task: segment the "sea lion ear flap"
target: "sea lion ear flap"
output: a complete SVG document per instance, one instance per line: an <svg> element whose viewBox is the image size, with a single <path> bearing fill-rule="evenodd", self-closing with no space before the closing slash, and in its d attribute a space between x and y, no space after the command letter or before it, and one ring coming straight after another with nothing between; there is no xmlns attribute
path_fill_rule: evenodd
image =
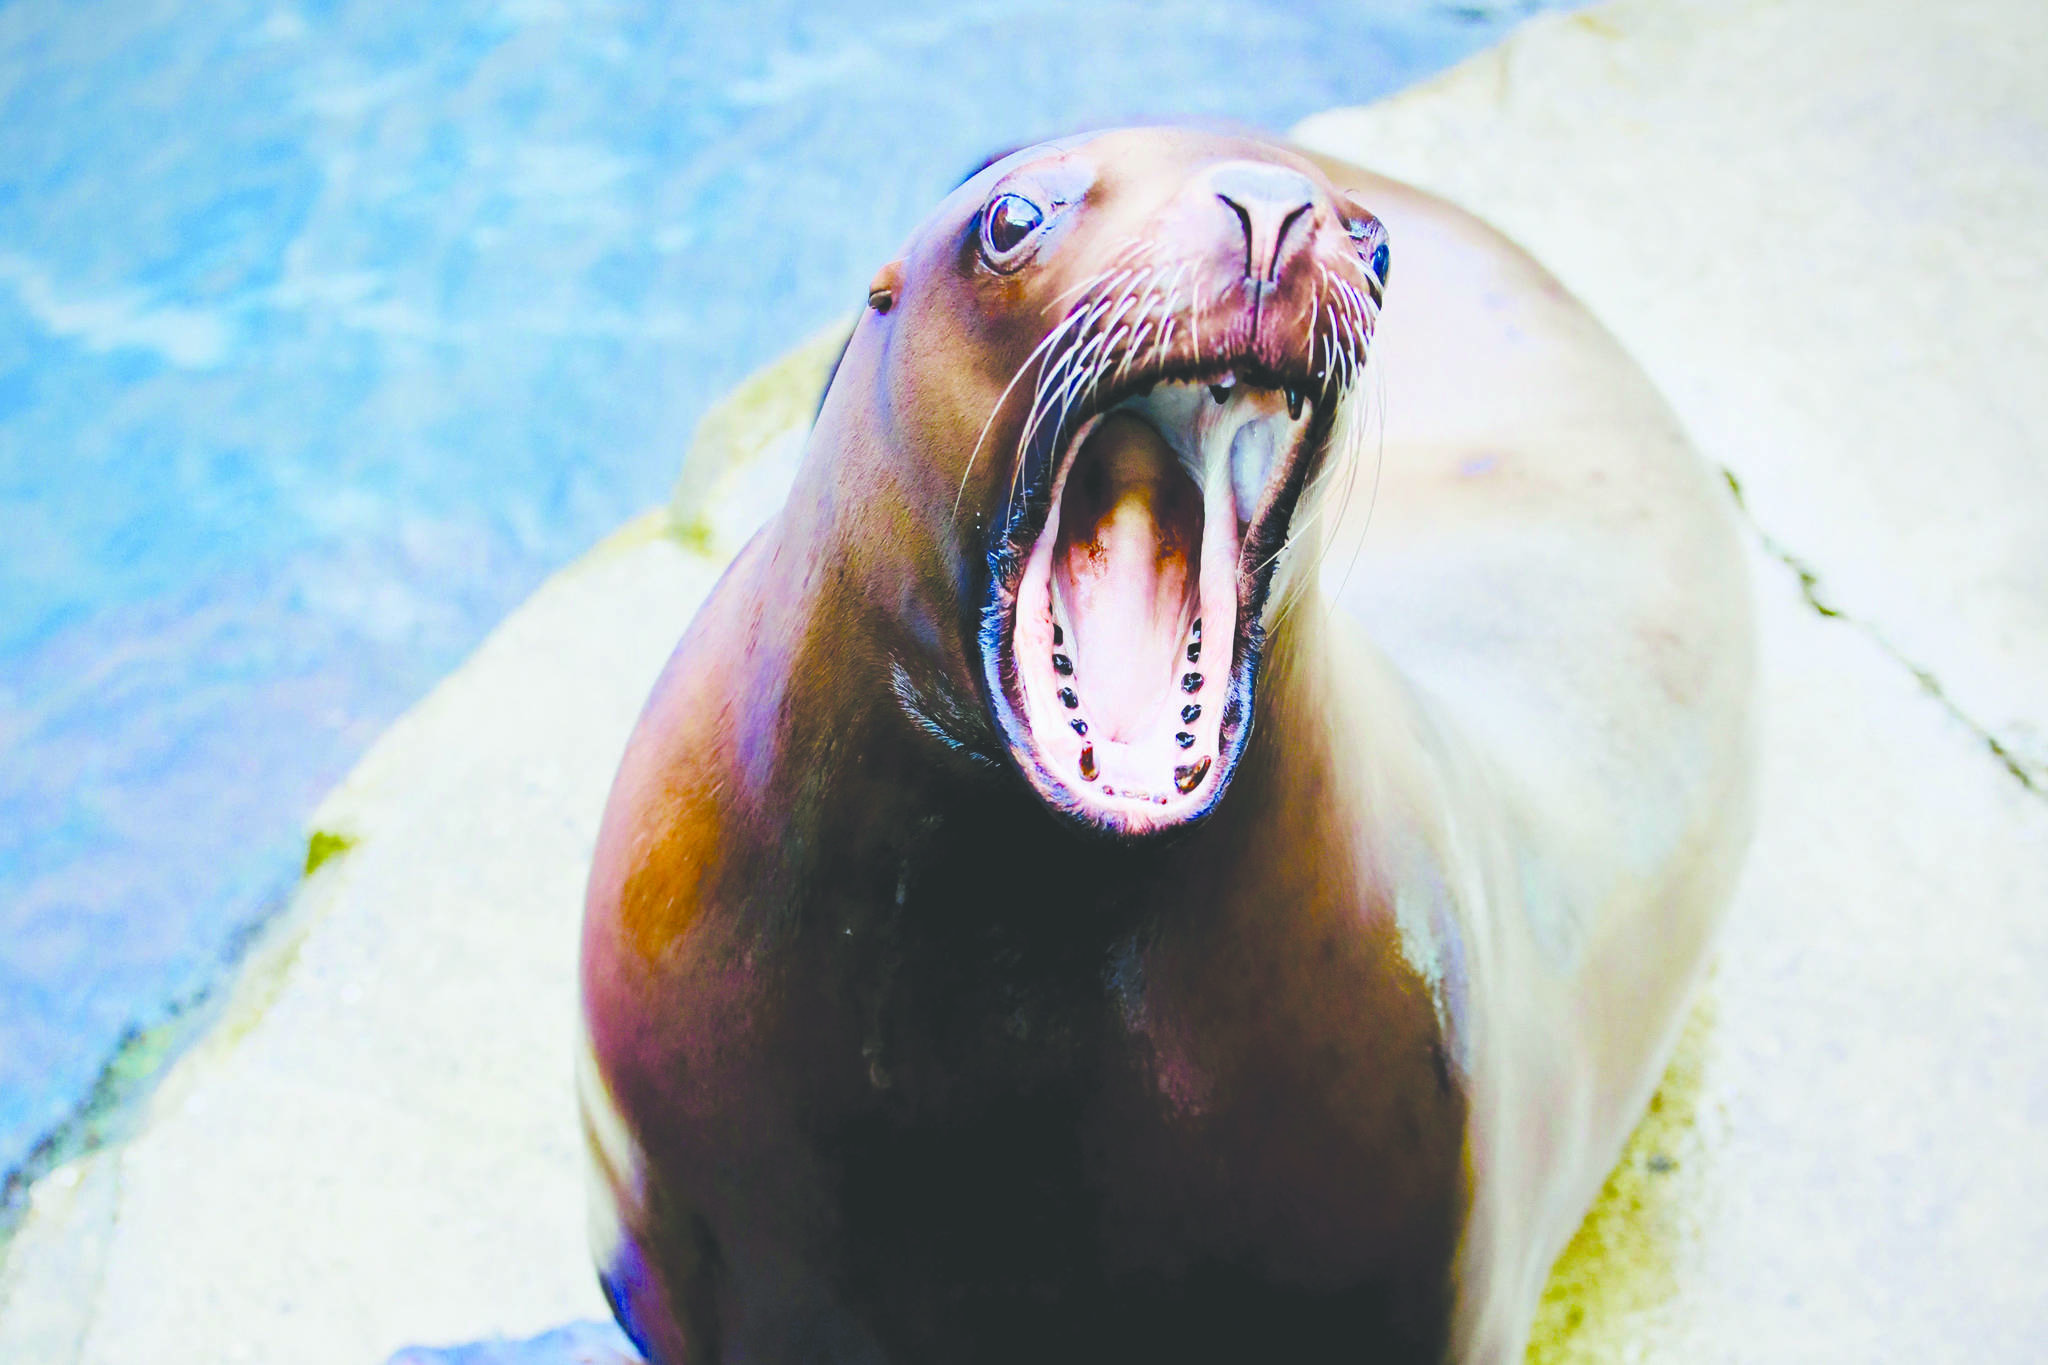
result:
<svg viewBox="0 0 2048 1365"><path fill-rule="evenodd" d="M868 293L868 306L879 313L887 313L893 305L901 287L902 266L900 261L894 261L883 266L871 280Z"/></svg>

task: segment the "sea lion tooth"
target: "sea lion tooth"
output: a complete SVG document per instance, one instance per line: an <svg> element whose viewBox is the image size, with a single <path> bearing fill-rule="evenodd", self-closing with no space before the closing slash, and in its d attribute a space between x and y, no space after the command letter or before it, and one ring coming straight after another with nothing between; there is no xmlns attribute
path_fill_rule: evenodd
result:
<svg viewBox="0 0 2048 1365"><path fill-rule="evenodd" d="M1204 681L1203 675L1195 672L1190 672L1183 675L1180 680L1180 686L1184 692L1192 693L1200 689Z"/></svg>
<svg viewBox="0 0 2048 1365"><path fill-rule="evenodd" d="M1085 737L1088 732L1087 722L1083 718L1075 717L1070 720L1070 725L1077 735Z"/></svg>
<svg viewBox="0 0 2048 1365"><path fill-rule="evenodd" d="M1186 658L1189 663L1194 663L1199 661L1201 649L1200 641L1189 643L1186 649Z"/></svg>
<svg viewBox="0 0 2048 1365"><path fill-rule="evenodd" d="M1291 385L1286 388L1287 406L1290 420L1296 420L1300 418L1304 400L1304 396L1301 390Z"/></svg>
<svg viewBox="0 0 2048 1365"><path fill-rule="evenodd" d="M1192 724L1199 718L1202 709L1199 703L1191 703L1186 705L1181 709L1180 716L1184 724Z"/></svg>
<svg viewBox="0 0 2048 1365"><path fill-rule="evenodd" d="M1079 763L1080 772L1084 780L1094 781L1098 771L1093 746L1089 745L1084 747L1080 756ZM1104 789L1107 793L1110 789L1105 785Z"/></svg>
<svg viewBox="0 0 2048 1365"><path fill-rule="evenodd" d="M1071 676L1075 670L1070 658L1063 654L1056 653L1051 656L1053 666L1056 672L1063 676Z"/></svg>
<svg viewBox="0 0 2048 1365"><path fill-rule="evenodd" d="M1206 756L1192 764L1177 766L1174 771L1175 786L1180 793L1185 795L1191 792L1205 777L1211 766L1211 759Z"/></svg>
<svg viewBox="0 0 2048 1365"><path fill-rule="evenodd" d="M1053 645L1058 646L1063 645L1063 632L1059 624L1055 623L1053 626Z"/></svg>
<svg viewBox="0 0 2048 1365"><path fill-rule="evenodd" d="M1193 622L1191 632L1191 636L1193 640L1199 642L1202 637L1202 620L1198 617Z"/></svg>
<svg viewBox="0 0 2048 1365"><path fill-rule="evenodd" d="M1219 406L1227 401L1229 389L1220 383L1213 383L1208 386L1210 395Z"/></svg>
<svg viewBox="0 0 2048 1365"><path fill-rule="evenodd" d="M1078 707L1078 696L1074 689L1070 687L1060 688L1057 694L1059 699L1066 708L1073 709Z"/></svg>
<svg viewBox="0 0 2048 1365"><path fill-rule="evenodd" d="M1187 731L1178 731L1174 737L1176 742L1181 748L1186 749L1192 747L1195 742L1195 736Z"/></svg>

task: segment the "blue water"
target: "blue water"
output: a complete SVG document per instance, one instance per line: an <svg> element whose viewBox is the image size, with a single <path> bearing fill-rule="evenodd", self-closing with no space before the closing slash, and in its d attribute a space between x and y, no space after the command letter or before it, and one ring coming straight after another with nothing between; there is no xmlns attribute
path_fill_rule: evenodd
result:
<svg viewBox="0 0 2048 1365"><path fill-rule="evenodd" d="M641 1359L630 1341L614 1323L583 1321L556 1328L529 1339L494 1339L446 1347L415 1346L398 1351L384 1365L621 1365Z"/></svg>
<svg viewBox="0 0 2048 1365"><path fill-rule="evenodd" d="M867 278L924 210L989 150L1089 122L1186 111L1282 127L1313 110L1381 96L1498 38L1531 4L1193 3L820 4L307 3L0 3L0 1171L71 1114L123 1033L206 986L298 873L308 812L384 725L443 675L545 575L668 490L694 420L720 390L862 298Z"/></svg>

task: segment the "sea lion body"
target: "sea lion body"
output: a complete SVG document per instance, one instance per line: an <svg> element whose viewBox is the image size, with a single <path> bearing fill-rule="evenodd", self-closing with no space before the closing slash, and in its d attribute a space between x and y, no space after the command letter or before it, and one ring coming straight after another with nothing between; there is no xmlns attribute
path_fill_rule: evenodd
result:
<svg viewBox="0 0 2048 1365"><path fill-rule="evenodd" d="M1252 140L1146 129L1024 151L963 185L884 274L830 386L788 505L738 556L679 645L627 749L600 836L585 925L585 1107L601 1278L624 1326L656 1362L1509 1361L1520 1354L1537 1292L1648 1097L1725 903L1747 834L1750 636L1744 571L1724 499L1642 374L1552 278L1482 224L1408 187ZM1214 548L1219 521L1175 522L1164 457L1110 434L1030 470L1028 412L1005 388L1064 315L1047 304L1136 225L1183 244L1195 275L1241 250L1247 294L1267 299L1232 342L1241 373L1285 377L1290 280L1308 252L1395 242L1399 278L1361 332L1386 375L1384 465L1296 504L1282 459L1264 493L1239 491L1236 601L1175 537ZM1186 731L1200 775L1125 791L1088 747L1121 724L1133 773L1154 739L1102 683L1067 717L1043 690L1071 680L1021 656L1109 619L1071 567L1133 526L1157 533L1159 572L1099 579L1181 592L1165 625L1211 624ZM1256 411L1310 460L1374 398L1346 352L1293 428L1277 398ZM1269 573L1260 517L1278 519L1288 549ZM1052 724L1105 708L1086 737Z"/></svg>

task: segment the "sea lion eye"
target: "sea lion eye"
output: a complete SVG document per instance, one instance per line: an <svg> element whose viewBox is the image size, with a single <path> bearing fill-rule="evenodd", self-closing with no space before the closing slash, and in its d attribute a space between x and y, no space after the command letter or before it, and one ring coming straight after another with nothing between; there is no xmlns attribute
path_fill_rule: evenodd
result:
<svg viewBox="0 0 2048 1365"><path fill-rule="evenodd" d="M1006 263L1044 221L1045 214L1036 204L1016 193L1005 193L997 198L984 213L982 233L984 252L991 265L1000 267Z"/></svg>
<svg viewBox="0 0 2048 1365"><path fill-rule="evenodd" d="M1383 227L1375 217L1363 212L1345 217L1344 225L1360 257L1367 265L1378 284L1384 289L1390 268L1390 252Z"/></svg>

